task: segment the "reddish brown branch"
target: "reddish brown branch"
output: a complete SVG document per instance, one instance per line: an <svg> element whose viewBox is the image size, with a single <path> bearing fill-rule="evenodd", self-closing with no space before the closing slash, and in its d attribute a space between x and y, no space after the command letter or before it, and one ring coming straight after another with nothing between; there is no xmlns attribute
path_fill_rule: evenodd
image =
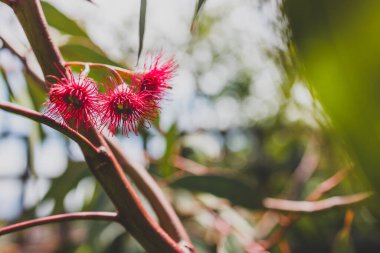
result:
<svg viewBox="0 0 380 253"><path fill-rule="evenodd" d="M76 142L83 148L88 152L97 153L97 148L85 137L79 133L68 126L62 124L44 115L32 110L7 102L0 102L0 109L22 116L48 126L60 132Z"/></svg>
<svg viewBox="0 0 380 253"><path fill-rule="evenodd" d="M21 222L4 227L0 229L0 236L33 227L51 223L61 222L77 220L95 220L114 221L118 221L116 213L108 212L79 212L77 213L71 213L55 215L36 219Z"/></svg>
<svg viewBox="0 0 380 253"><path fill-rule="evenodd" d="M344 170L339 171L334 175L321 183L315 190L306 197L306 200L310 201L314 201L318 200L321 196L331 190L335 187L341 182L342 182L346 175L348 170L344 168ZM263 241L263 246L267 249L271 248L279 242L281 241L286 232L288 228L290 228L292 224L300 218L300 213L292 214L287 216L283 216L280 220L281 220L280 225L281 225L264 243Z"/></svg>
<svg viewBox="0 0 380 253"><path fill-rule="evenodd" d="M348 171L347 169L344 169L339 171L331 177L324 181L315 188L306 198L307 201L315 201L322 197L323 195L324 194L331 190L335 187L341 182L342 182L346 175L347 175Z"/></svg>
<svg viewBox="0 0 380 253"><path fill-rule="evenodd" d="M123 172L121 167L115 158L114 155L101 135L94 129L90 129L85 136L99 149L98 153L89 152L82 148L87 164L117 209L119 216L119 221L142 245L149 252L179 253L184 251L152 218L147 212L143 206L132 186ZM60 71L65 73L65 68L63 64L63 60L58 50L51 40L47 30L46 20L43 14L39 0L29 0L27 1L17 1L17 4L12 6L22 26L45 75L49 75L60 76Z"/></svg>

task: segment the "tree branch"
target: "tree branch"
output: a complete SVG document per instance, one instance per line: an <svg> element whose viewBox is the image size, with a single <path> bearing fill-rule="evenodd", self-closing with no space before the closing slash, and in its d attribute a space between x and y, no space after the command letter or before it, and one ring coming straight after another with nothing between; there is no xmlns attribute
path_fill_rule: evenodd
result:
<svg viewBox="0 0 380 253"><path fill-rule="evenodd" d="M114 221L118 221L117 213L107 212L79 212L77 213L71 213L55 215L50 216L21 222L4 227L0 229L0 236L3 235L15 232L29 228L37 226L51 223L68 221L79 220L95 220Z"/></svg>
<svg viewBox="0 0 380 253"><path fill-rule="evenodd" d="M82 148L87 163L91 171L97 179L117 209L119 216L119 221L142 245L149 252L179 253L184 251L152 218L144 208L132 186L123 172L121 167L115 158L109 147L100 134L94 128L90 128L86 134L82 133L98 148L98 153L89 152ZM39 0L16 1L18 3L12 6L25 32L44 74L47 75L60 76L60 71L65 73L64 62L57 48L52 42L48 33L46 21Z"/></svg>
<svg viewBox="0 0 380 253"><path fill-rule="evenodd" d="M60 132L76 142L84 149L88 152L98 153L98 149L85 137L79 133L68 126L62 124L44 115L32 110L7 102L0 102L0 109L28 118L32 120L48 126Z"/></svg>

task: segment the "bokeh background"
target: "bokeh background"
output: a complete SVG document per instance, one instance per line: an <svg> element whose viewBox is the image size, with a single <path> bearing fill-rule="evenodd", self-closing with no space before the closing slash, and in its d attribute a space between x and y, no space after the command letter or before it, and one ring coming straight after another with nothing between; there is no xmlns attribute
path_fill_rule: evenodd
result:
<svg viewBox="0 0 380 253"><path fill-rule="evenodd" d="M145 35L142 57L137 64L139 14L140 0L83 1L75 0L57 1L41 1L54 39L65 59L104 63L135 68L142 67L146 54L162 50L167 56L175 56L179 65L178 71L172 82L173 88L163 102L160 119L148 129L141 129L139 136L117 136L128 158L145 166L158 181L176 209L199 252L243 252L256 241L265 241L277 229L281 229L282 219L280 213L268 212L263 206L263 200L267 197L303 200L324 181L339 171L346 171L345 177L334 189L323 196L347 195L370 190L365 174L375 169L370 162L371 156L364 157L355 149L368 144L360 138L365 136L367 141L378 139L359 124L354 124L350 110L333 110L340 107L339 101L350 101L350 96L332 88L342 80L327 68L321 70L330 51L324 49L328 43L310 43L310 38L323 41L324 29L306 29L325 25L320 19L336 22L322 10L328 9L325 2L316 7L309 1L289 1L290 19L286 18L282 1L272 0L207 1L192 33L191 27L196 1L192 0L180 1L172 0L148 1ZM0 111L0 224L4 225L22 220L53 214L86 210L113 210L112 205L87 169L78 146L55 131L14 115ZM362 204L302 215L269 251L277 252L377 252L380 245L376 201L372 198ZM144 252L136 242L115 223L82 221L44 226L0 237L0 252ZM0 99L12 101L43 112L43 103L46 99L24 72L22 62L7 49L1 49L0 54ZM39 71L25 36L10 7L0 4L0 35L21 51L30 63ZM299 45L307 45L299 50L310 72L304 72L305 66L294 57ZM104 73L92 71L91 76L100 81L104 80ZM345 69L346 74L366 71L355 67ZM361 134L352 143L349 138L357 129ZM363 108L371 108L376 113L376 104L364 103ZM372 53L377 43L369 43L368 54ZM378 146L375 142L371 147L374 157ZM361 168L363 160L368 161L369 168ZM343 9L336 2L335 14ZM290 37L293 31L297 39L294 44ZM317 86L331 80L331 86ZM352 131L344 131L347 121ZM373 113L371 119L378 123Z"/></svg>

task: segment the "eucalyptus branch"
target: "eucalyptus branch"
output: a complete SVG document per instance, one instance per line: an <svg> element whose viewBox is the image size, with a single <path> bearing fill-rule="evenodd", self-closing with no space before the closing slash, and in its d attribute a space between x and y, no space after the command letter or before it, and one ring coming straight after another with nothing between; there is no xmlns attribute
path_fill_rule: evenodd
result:
<svg viewBox="0 0 380 253"><path fill-rule="evenodd" d="M77 220L95 220L114 221L118 221L117 214L112 212L79 212L77 213L71 213L55 215L50 216L21 222L4 227L0 229L0 236L33 227L51 223L61 222Z"/></svg>
<svg viewBox="0 0 380 253"><path fill-rule="evenodd" d="M90 152L82 147L83 152L87 163L91 171L97 179L117 209L119 217L119 221L142 245L149 252L154 252L177 253L184 252L183 248L172 239L152 218L147 212L143 206L132 186L125 175L120 165L115 158L112 152L103 138L95 129L90 128L85 136L98 148L99 153ZM39 0L30 0L26 1L17 1L12 7L16 14L23 28L45 76L61 76L60 72L65 73L65 69L64 62L56 46L52 42L47 29L47 24Z"/></svg>
<svg viewBox="0 0 380 253"><path fill-rule="evenodd" d="M0 109L28 118L32 120L48 126L60 132L76 142L84 149L88 152L98 153L98 149L85 137L76 131L71 128L52 119L42 114L37 112L12 103L6 102L0 102Z"/></svg>
<svg viewBox="0 0 380 253"><path fill-rule="evenodd" d="M38 84L39 88L40 88L45 91L48 91L48 89L45 82L38 74L33 71L28 62L25 56L24 56L13 47L11 46L9 42L2 37L0 35L0 39L3 43L3 48L5 48L7 49L22 62L24 69L27 74L32 77L34 81Z"/></svg>

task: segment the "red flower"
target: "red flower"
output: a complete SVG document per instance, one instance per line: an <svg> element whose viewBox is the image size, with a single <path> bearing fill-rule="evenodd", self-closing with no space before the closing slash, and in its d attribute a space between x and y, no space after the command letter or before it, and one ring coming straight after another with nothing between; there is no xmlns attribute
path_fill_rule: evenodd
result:
<svg viewBox="0 0 380 253"><path fill-rule="evenodd" d="M84 126L87 128L93 126L96 122L96 113L98 109L98 91L94 81L93 80L82 75L80 75L77 81L69 69L67 78L62 72L62 79L54 76L52 77L58 82L50 84L49 100L46 104L47 106L46 115L56 119L62 118L65 123L72 122L77 130L80 126Z"/></svg>
<svg viewBox="0 0 380 253"><path fill-rule="evenodd" d="M147 72L140 74L135 74L132 79L132 83L136 86L139 92L144 91L150 94L146 97L149 99L153 99L158 100L162 98L166 90L172 88L168 83L173 77L177 66L174 59L171 58L161 63L163 54L159 53L156 57L152 57L152 61L148 67L145 63L144 68Z"/></svg>
<svg viewBox="0 0 380 253"><path fill-rule="evenodd" d="M128 132L134 132L137 136L137 131L139 123L143 123L148 120L153 120L157 115L159 107L156 103L147 99L148 93L143 91L138 93L134 93L131 88L125 84L119 85L111 83L107 88L106 94L102 95L100 109L103 114L100 121L102 131L106 125L113 136L119 127L122 126L122 133L128 136Z"/></svg>

